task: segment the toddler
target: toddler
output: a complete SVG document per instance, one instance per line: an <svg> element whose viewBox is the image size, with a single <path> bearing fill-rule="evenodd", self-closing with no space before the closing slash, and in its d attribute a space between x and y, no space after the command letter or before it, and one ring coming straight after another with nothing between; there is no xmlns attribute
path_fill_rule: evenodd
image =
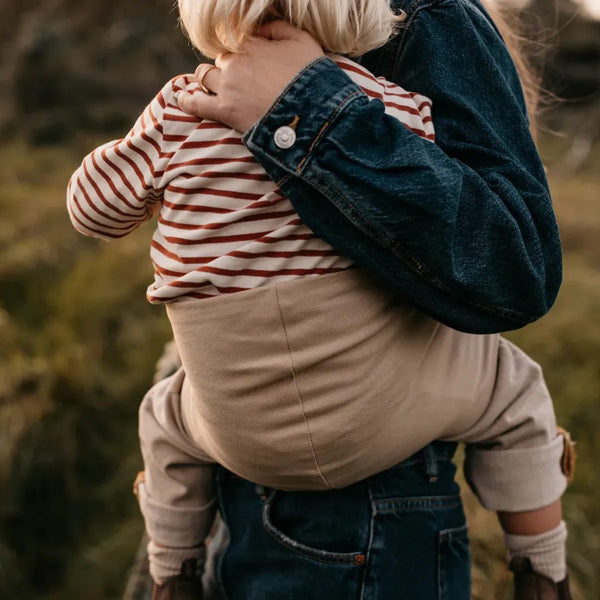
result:
<svg viewBox="0 0 600 600"><path fill-rule="evenodd" d="M538 366L520 350L498 335L477 336L458 332L430 319L388 292L301 223L292 206L244 146L242 135L221 124L188 116L177 107L178 93L204 93L194 77L182 75L168 82L148 106L125 138L107 143L89 154L69 182L67 205L73 225L80 233L109 240L123 237L158 213L158 220L150 251L156 274L147 294L150 303L165 303L184 368L158 384L146 395L140 410L140 434L146 474L136 487L150 538L149 554L156 599L198 599L205 541L214 517L212 473L215 461L255 483L279 489L328 489L346 486L396 464L437 438L467 442L465 474L484 506L500 512L510 557L530 560L537 575L568 598L564 549L566 530L560 519L560 499L570 470L564 466L573 453L567 437L557 431L552 403ZM366 94L428 144L435 141L430 100L373 75L351 59L388 41L396 22L387 0L351 1L343 11L335 0L308 0L296 3L271 0L179 0L180 17L194 45L208 57L233 50L265 20L278 16L311 33L340 67ZM272 142L282 148L294 145L297 124L295 120L278 128Z"/></svg>

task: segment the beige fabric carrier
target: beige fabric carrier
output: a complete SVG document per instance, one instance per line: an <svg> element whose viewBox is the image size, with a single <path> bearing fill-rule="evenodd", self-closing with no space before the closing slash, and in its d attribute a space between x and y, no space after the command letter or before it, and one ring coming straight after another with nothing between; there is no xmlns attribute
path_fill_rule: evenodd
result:
<svg viewBox="0 0 600 600"><path fill-rule="evenodd" d="M205 300L182 300L166 305L187 377L182 390L182 412L191 437L212 459L248 479L283 489L321 489L344 486L394 465L434 439L456 438L476 424L488 407L495 383L499 335L482 336L459 333L434 321L387 292L359 268L335 274L305 278ZM281 467L294 455L293 465Z"/></svg>

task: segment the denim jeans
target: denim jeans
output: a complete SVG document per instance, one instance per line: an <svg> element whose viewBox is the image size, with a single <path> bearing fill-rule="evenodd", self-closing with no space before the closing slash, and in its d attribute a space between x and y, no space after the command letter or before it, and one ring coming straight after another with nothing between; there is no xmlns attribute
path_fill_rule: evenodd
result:
<svg viewBox="0 0 600 600"><path fill-rule="evenodd" d="M220 513L225 524L211 546L209 557L207 599L212 600L276 600L280 599L343 600L468 600L470 596L470 558L466 523L458 488L454 478L456 468L451 461L456 445L452 443L435 442L398 465L344 489L322 492L286 492L261 488L220 468L216 474Z"/></svg>

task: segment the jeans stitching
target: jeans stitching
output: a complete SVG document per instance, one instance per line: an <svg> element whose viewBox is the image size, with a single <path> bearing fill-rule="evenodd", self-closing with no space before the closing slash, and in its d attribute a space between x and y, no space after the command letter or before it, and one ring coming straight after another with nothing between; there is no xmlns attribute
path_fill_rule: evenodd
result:
<svg viewBox="0 0 600 600"><path fill-rule="evenodd" d="M263 524L265 529L270 536L278 542L290 550L307 558L329 564L354 565L354 561L356 556L364 553L361 552L337 553L311 547L296 541L292 538L286 535L273 524L271 518L271 511L272 503L276 495L276 491L266 500L263 510Z"/></svg>
<svg viewBox="0 0 600 600"><path fill-rule="evenodd" d="M284 185L291 179L292 175L288 173L286 173L280 180L276 182L276 185L280 188Z"/></svg>
<svg viewBox="0 0 600 600"><path fill-rule="evenodd" d="M441 540L448 540L461 539L465 538L468 531L468 527L466 524L459 527L441 530L439 533Z"/></svg>
<svg viewBox="0 0 600 600"><path fill-rule="evenodd" d="M369 538L366 553L366 559L365 568L362 575L360 594L359 600L366 600L365 595L367 592L367 579L368 571L371 565L372 555L372 550L374 538L374 532L375 526L374 522L377 511L375 507L375 502L372 488L371 481L367 479L367 488L371 509L371 513L369 529Z"/></svg>
<svg viewBox="0 0 600 600"><path fill-rule="evenodd" d="M303 159L300 162L296 170L300 174L306 163L310 157L318 143L324 135L325 132L330 126L334 120L343 109L347 105L354 100L354 98L365 94L362 90L357 90L345 98L340 103L331 114L318 133L312 143Z"/></svg>
<svg viewBox="0 0 600 600"><path fill-rule="evenodd" d="M468 528L466 524L459 527L438 531L438 600L446 600L447 596L447 583L446 572L447 568L446 561L446 553L443 549L447 543L453 540L461 540L467 538Z"/></svg>
<svg viewBox="0 0 600 600"><path fill-rule="evenodd" d="M430 496L426 496L410 498L394 498L378 500L374 501L374 506L378 514L382 514L392 512L409 512L417 510L431 509L446 510L459 507L461 506L461 500L459 495L447 496L449 497Z"/></svg>

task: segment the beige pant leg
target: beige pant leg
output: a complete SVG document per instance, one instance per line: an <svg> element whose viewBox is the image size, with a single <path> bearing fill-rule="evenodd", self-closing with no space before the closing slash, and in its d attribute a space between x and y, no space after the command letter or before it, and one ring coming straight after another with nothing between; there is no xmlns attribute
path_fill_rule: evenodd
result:
<svg viewBox="0 0 600 600"><path fill-rule="evenodd" d="M506 511L521 511L537 509L553 503L563 494L568 481L561 467L561 460L568 444L564 437L558 434L552 400L544 380L541 368L525 353L506 339L500 337L495 384L487 404L482 405L481 415L472 426L450 439L467 443L464 468L466 478L483 505L488 509Z"/></svg>
<svg viewBox="0 0 600 600"><path fill-rule="evenodd" d="M145 468L145 479L137 486L140 504L149 536L161 545L178 548L189 548L203 543L211 528L215 515L216 507L213 477L214 461L189 437L181 406L181 392L185 376L181 367L174 375L157 383L144 397L139 412L139 433Z"/></svg>

